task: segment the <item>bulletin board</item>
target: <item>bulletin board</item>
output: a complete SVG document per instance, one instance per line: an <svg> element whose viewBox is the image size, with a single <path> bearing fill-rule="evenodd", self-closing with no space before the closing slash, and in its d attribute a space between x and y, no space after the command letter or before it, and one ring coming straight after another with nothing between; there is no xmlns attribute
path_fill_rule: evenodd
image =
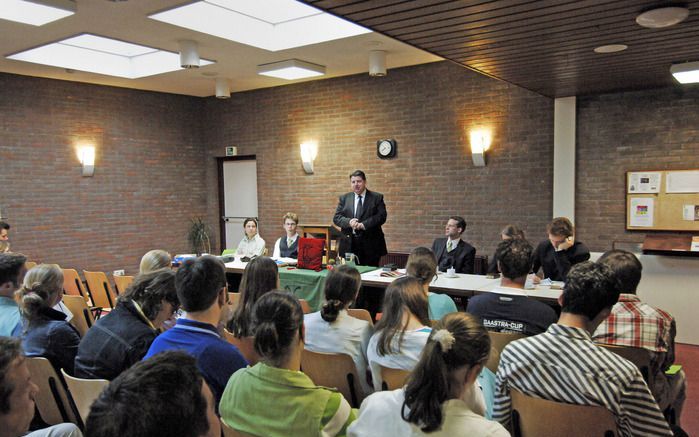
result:
<svg viewBox="0 0 699 437"><path fill-rule="evenodd" d="M693 170L669 171L650 171L626 172L626 230L699 231L699 169Z"/></svg>

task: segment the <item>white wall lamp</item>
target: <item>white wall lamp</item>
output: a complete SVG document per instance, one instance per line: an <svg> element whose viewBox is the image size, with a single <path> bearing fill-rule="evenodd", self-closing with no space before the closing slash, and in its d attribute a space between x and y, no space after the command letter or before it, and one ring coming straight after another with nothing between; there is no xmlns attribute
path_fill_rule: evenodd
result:
<svg viewBox="0 0 699 437"><path fill-rule="evenodd" d="M485 130L475 130L471 132L470 137L472 156L474 166L479 167L483 167L486 165L485 152L489 149L491 141L491 133Z"/></svg>
<svg viewBox="0 0 699 437"><path fill-rule="evenodd" d="M179 40L180 54L180 61L181 67L186 69L199 68L200 64L200 57L198 51L198 46L197 42L190 40Z"/></svg>
<svg viewBox="0 0 699 437"><path fill-rule="evenodd" d="M79 148L78 153L79 160L82 165L82 176L86 177L90 177L94 175L95 151L95 146L84 146Z"/></svg>
<svg viewBox="0 0 699 437"><path fill-rule="evenodd" d="M221 99L227 99L231 97L230 84L229 79L221 78L217 78L215 82L215 92L216 98Z"/></svg>
<svg viewBox="0 0 699 437"><path fill-rule="evenodd" d="M387 72L386 67L386 51L378 50L372 50L369 54L369 75L373 77L381 77L386 76Z"/></svg>
<svg viewBox="0 0 699 437"><path fill-rule="evenodd" d="M318 147L316 142L305 142L300 145L300 150L303 168L306 174L314 174L314 161L317 156Z"/></svg>

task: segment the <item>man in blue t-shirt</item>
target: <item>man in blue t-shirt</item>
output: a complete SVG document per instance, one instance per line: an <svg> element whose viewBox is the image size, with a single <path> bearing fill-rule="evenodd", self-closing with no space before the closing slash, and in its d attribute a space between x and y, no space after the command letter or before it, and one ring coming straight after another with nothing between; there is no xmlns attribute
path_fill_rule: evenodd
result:
<svg viewBox="0 0 699 437"><path fill-rule="evenodd" d="M178 319L175 326L157 337L152 344L144 359L166 350L184 350L197 358L197 366L215 396L217 405L231 375L240 368L246 367L247 363L236 347L221 339L217 327L227 301L225 267L220 260L212 256L204 256L185 261L176 274L175 281L176 291L182 308L186 311L186 315Z"/></svg>
<svg viewBox="0 0 699 437"><path fill-rule="evenodd" d="M530 298L524 293L524 286L531 267L531 256L533 248L526 240L518 239L503 240L498 246L496 253L499 269L502 273L501 285L490 292L478 295L470 299L468 303L467 311L480 318L485 328L492 331L519 333L527 335L535 335L546 331L549 325L557 321L557 314L550 306Z"/></svg>

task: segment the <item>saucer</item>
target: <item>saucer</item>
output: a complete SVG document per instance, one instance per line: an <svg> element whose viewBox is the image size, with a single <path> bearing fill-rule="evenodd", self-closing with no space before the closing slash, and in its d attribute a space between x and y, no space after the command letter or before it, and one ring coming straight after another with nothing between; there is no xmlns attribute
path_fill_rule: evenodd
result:
<svg viewBox="0 0 699 437"><path fill-rule="evenodd" d="M442 277L449 278L457 278L460 277L456 274L451 275L445 274L441 276L444 276Z"/></svg>

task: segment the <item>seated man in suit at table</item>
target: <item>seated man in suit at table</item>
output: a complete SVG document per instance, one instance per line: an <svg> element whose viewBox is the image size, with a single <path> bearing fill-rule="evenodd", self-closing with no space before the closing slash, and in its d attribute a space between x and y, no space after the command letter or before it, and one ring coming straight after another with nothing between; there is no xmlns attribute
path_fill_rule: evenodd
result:
<svg viewBox="0 0 699 437"><path fill-rule="evenodd" d="M535 335L546 331L551 324L556 322L558 316L551 306L527 296L523 289L531 266L531 255L534 248L525 240L511 239L502 241L498 246L496 253L498 261L498 268L502 273L501 285L490 292L480 294L469 299L468 303L467 312L479 317L485 328L492 331L518 333L526 335Z"/></svg>
<svg viewBox="0 0 699 437"><path fill-rule="evenodd" d="M453 216L448 219L445 228L445 238L441 238L435 239L432 246L432 250L437 258L439 271L445 272L449 268L453 267L457 273L461 273L474 274L474 268L476 249L465 241L461 240L461 236L466 227L466 221L461 217L457 216Z"/></svg>

